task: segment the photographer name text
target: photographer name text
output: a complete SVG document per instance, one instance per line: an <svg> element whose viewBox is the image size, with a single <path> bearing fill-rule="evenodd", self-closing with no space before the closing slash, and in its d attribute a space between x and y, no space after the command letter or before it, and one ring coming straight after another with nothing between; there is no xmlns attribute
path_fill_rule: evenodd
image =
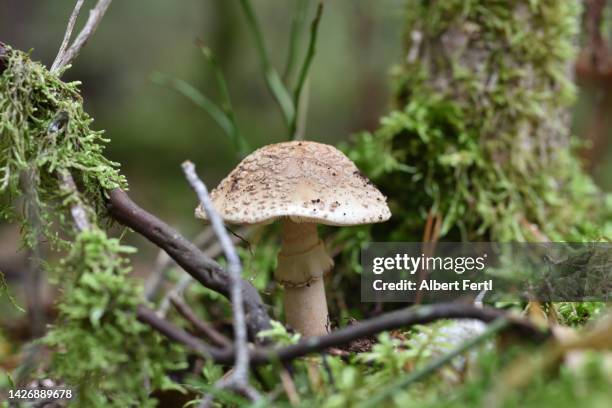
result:
<svg viewBox="0 0 612 408"><path fill-rule="evenodd" d="M461 291L493 291L493 280L489 280L477 282L467 279L459 280L448 282L441 282L434 279L426 279L418 283L414 281L406 280L401 280L397 282L386 282L380 279L373 281L372 286L375 291Z"/></svg>

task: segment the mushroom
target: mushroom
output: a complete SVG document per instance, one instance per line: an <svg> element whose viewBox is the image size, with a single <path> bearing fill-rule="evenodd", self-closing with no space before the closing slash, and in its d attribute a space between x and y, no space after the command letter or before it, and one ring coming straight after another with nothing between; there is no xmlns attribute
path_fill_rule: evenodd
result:
<svg viewBox="0 0 612 408"><path fill-rule="evenodd" d="M248 156L211 192L213 204L226 223L243 225L266 224L279 219L282 224L281 249L278 255L278 265L274 275L277 282L284 286L284 306L287 323L305 337L321 335L327 332L328 316L323 277L333 267L333 261L317 233L317 224L345 226L385 222L391 215L385 198L345 155L332 146L315 142L295 141L269 145L259 149ZM196 210L196 218L206 219L206 212L200 206Z"/></svg>

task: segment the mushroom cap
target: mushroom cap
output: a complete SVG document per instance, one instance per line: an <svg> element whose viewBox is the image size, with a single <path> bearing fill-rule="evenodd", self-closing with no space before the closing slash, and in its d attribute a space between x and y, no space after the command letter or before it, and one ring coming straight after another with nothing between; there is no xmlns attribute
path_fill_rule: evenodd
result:
<svg viewBox="0 0 612 408"><path fill-rule="evenodd" d="M280 218L288 217L295 222L308 222L330 225L343 226L376 223L388 220L391 215L384 196L358 169L353 162L335 147L320 143L305 141L294 141L269 145L261 148L247 156L211 193L211 198L216 209L225 221L232 224L253 224L268 223ZM196 210L196 218L207 219L203 209L199 206Z"/></svg>

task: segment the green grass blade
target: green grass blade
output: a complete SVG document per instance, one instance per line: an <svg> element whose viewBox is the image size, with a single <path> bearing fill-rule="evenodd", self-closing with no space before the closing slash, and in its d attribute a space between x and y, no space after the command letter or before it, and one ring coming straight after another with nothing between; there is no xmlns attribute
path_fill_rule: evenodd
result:
<svg viewBox="0 0 612 408"><path fill-rule="evenodd" d="M312 61L316 52L316 44L319 24L322 16L323 8L323 4L321 1L318 5L315 17L311 24L311 28L309 44L307 52L299 74L298 81L293 97L293 104L296 108L296 111L299 111L299 107L300 97L309 72ZM290 125L290 134L292 139L295 139L295 136L298 118L296 113Z"/></svg>
<svg viewBox="0 0 612 408"><path fill-rule="evenodd" d="M231 121L222 109L218 107L215 103L186 81L175 78L169 78L159 73L154 73L150 79L157 84L169 86L193 102L197 106L206 111L211 117L231 139L234 137L234 127Z"/></svg>
<svg viewBox="0 0 612 408"><path fill-rule="evenodd" d="M261 31L255 15L249 0L240 0L240 3L247 19L247 22L255 39L257 49L261 62L267 86L277 102L283 114L286 124L290 126L295 116L295 108L291 96L289 92L283 83L277 71L272 66L269 59Z"/></svg>
<svg viewBox="0 0 612 408"><path fill-rule="evenodd" d="M287 82L292 74L298 52L297 52L300 41L301 41L303 28L308 4L309 4L309 0L297 0L297 9L292 22L288 50L287 59L283 76L284 81Z"/></svg>
<svg viewBox="0 0 612 408"><path fill-rule="evenodd" d="M232 139L239 158L243 158L250 153L251 150L246 139L239 129L228 89L227 82L215 55L208 47L201 45L201 49L209 64L214 73L222 104L221 108L228 118L232 125L232 133L230 136Z"/></svg>

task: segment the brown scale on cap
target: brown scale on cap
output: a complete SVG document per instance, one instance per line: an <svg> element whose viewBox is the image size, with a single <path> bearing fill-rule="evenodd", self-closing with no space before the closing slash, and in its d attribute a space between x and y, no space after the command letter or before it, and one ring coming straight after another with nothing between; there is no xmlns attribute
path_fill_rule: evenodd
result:
<svg viewBox="0 0 612 408"><path fill-rule="evenodd" d="M332 146L314 142L296 141L268 145L254 152L247 157L212 191L211 195L214 205L226 222L236 224L254 224L271 222L276 219L288 217L295 222L309 222L336 226L366 224L386 221L391 216L385 198L343 153ZM206 219L204 212L198 207L195 216Z"/></svg>

